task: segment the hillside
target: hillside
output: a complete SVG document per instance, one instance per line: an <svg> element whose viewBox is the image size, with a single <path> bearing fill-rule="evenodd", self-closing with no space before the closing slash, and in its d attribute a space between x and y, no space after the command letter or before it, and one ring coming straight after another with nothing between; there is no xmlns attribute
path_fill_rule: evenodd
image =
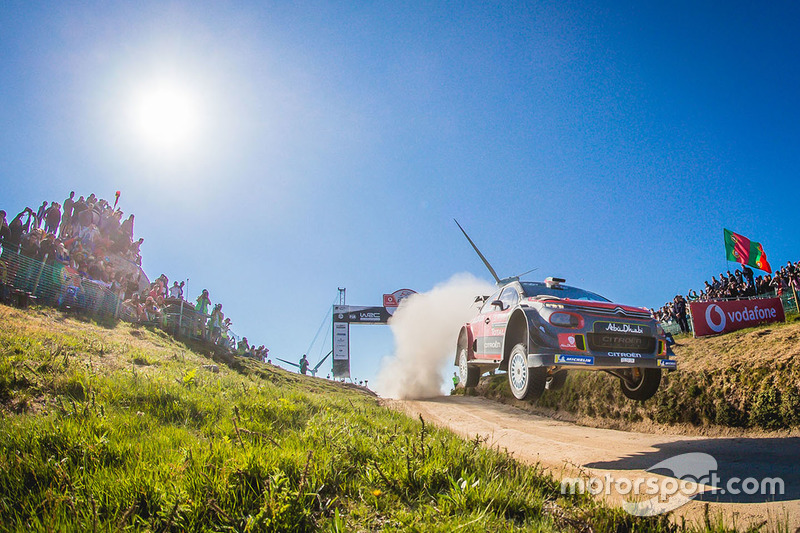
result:
<svg viewBox="0 0 800 533"><path fill-rule="evenodd" d="M666 518L637 519L582 496L560 496L557 481L499 451L487 449L479 438L469 441L382 407L376 397L358 388L288 372L247 359L214 361L159 331L122 324L107 327L66 317L51 309L17 310L0 305L0 530L7 531L394 531L517 531L675 531Z"/></svg>
<svg viewBox="0 0 800 533"><path fill-rule="evenodd" d="M688 336L679 337L674 349L679 366L679 371L664 375L659 392L651 399L643 403L628 401L620 391L617 379L605 373L574 371L561 391L546 391L534 408L553 414L564 414L584 424L606 427L636 427L643 429L649 425L680 425L688 432L742 428L753 430L783 430L800 427L800 320L795 316L784 324L772 324L719 336L695 339ZM505 373L483 379L477 388L477 393L511 403L520 404L508 392Z"/></svg>

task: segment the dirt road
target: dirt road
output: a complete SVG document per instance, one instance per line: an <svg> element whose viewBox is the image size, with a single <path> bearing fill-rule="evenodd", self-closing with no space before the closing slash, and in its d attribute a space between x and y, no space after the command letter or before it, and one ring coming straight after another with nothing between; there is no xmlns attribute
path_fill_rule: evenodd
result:
<svg viewBox="0 0 800 533"><path fill-rule="evenodd" d="M581 474L586 478L642 479L653 476L645 471L658 463L682 454L695 453L710 454L716 461L716 474L720 480L714 484L720 491L702 493L674 511L676 516L683 516L690 520L700 519L707 501L712 514L722 514L729 525L734 521L739 528L766 520L791 525L790 531L800 525L800 438L713 438L659 435L584 427L531 414L516 408L476 397L451 396L427 400L392 401L390 405L413 416L422 415L426 421L448 428L467 438L479 437L486 439L486 445L507 450L522 461L540 464L559 478L572 477ZM758 493L749 495L744 492L774 486L765 478L782 478L784 493L765 497ZM618 504L634 498L613 491L607 498ZM657 469L657 473L680 478L685 474Z"/></svg>

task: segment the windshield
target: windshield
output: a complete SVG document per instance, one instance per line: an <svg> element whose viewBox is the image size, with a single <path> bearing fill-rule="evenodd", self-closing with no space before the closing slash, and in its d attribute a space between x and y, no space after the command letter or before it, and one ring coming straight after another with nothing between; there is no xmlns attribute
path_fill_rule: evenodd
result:
<svg viewBox="0 0 800 533"><path fill-rule="evenodd" d="M521 284L526 296L530 297L535 296L553 296L559 298L565 298L579 300L585 300L605 302L611 301L597 294L578 288L564 285L560 285L553 287L549 287L543 283L539 282L522 282Z"/></svg>

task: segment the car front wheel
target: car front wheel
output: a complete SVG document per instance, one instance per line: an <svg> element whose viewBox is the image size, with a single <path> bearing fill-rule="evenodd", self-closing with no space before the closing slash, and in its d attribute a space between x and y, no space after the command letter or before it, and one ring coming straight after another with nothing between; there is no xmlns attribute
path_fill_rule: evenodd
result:
<svg viewBox="0 0 800 533"><path fill-rule="evenodd" d="M651 368L632 368L630 379L620 379L622 391L625 396L630 399L640 401L644 401L655 395L660 385L661 378L662 374L661 369Z"/></svg>
<svg viewBox="0 0 800 533"><path fill-rule="evenodd" d="M547 374L546 368L542 367L529 367L526 347L520 343L515 346L510 354L508 366L508 376L510 389L515 398L522 400L529 400L533 401L539 398L545 389Z"/></svg>

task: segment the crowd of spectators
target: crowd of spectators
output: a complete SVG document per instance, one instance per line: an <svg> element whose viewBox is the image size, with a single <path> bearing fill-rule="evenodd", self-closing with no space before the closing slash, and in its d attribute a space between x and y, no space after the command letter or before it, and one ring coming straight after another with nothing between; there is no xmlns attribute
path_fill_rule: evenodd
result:
<svg viewBox="0 0 800 533"><path fill-rule="evenodd" d="M698 294L695 290L691 290L685 295L676 295L673 300L656 310L651 308L651 313L655 319L665 323L676 322L684 333L690 331L688 323L688 303L695 301L699 302L725 300L731 300L778 295L800 293L800 260L794 263L788 262L773 274L755 276L752 269L746 266L734 272L720 273L719 278L712 276L711 280L705 282L702 290Z"/></svg>
<svg viewBox="0 0 800 533"><path fill-rule="evenodd" d="M143 239L133 243L134 215L123 220L123 211L92 194L85 198L81 195L76 201L73 191L63 203L44 201L36 212L27 207L9 222L4 211L0 210L0 246L17 252L24 256L52 265L57 263L74 269L82 278L91 280L110 289L114 292L130 294L139 289L141 271L137 268L125 268L125 262L113 261L113 257L121 257L137 265L142 264L139 249Z"/></svg>
<svg viewBox="0 0 800 533"><path fill-rule="evenodd" d="M187 313L186 327L193 329L190 334L240 355L265 360L268 352L264 345L251 347L245 338L237 344L235 336L231 333L232 320L224 316L221 303L212 306L208 290L204 289L193 305L184 298L185 282L174 281L171 286L165 273L149 283L141 268L141 246L145 239L134 240L134 214L125 218L122 210L118 207L119 191L113 205L93 194L76 198L74 191L61 203L44 201L36 211L27 207L10 221L6 220L6 212L0 209L0 248L49 265L62 265L80 277L109 290L120 300L127 316L135 322L165 324L167 315L176 309Z"/></svg>
<svg viewBox="0 0 800 533"><path fill-rule="evenodd" d="M243 337L239 342L237 346L237 354L244 357L252 357L256 359L269 362L271 365L271 360L268 359L269 350L263 344L257 347L255 345L251 346L248 341L247 337Z"/></svg>

